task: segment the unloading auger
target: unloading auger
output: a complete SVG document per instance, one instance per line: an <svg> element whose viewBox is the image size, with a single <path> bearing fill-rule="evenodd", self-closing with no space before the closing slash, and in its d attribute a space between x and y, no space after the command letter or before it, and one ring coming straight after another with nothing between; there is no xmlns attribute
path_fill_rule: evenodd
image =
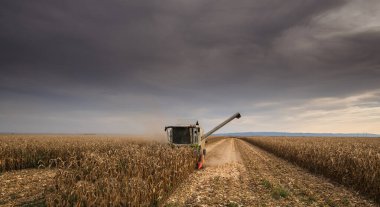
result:
<svg viewBox="0 0 380 207"><path fill-rule="evenodd" d="M203 134L203 129L204 128L200 127L198 120L195 125L180 125L166 126L165 129L166 130L169 143L174 145L181 146L191 146L197 149L198 161L197 169L201 169L203 165L206 152L205 144L209 136L222 127L231 121L236 118L238 119L241 117L240 113L236 113L212 129L208 133Z"/></svg>

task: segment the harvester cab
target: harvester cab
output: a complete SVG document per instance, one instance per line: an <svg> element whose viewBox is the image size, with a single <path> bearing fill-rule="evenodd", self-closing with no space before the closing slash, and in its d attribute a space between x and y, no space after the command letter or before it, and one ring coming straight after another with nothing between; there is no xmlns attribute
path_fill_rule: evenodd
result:
<svg viewBox="0 0 380 207"><path fill-rule="evenodd" d="M205 145L208 137L216 131L231 121L236 118L238 119L241 117L240 113L236 113L230 117L223 122L218 125L208 132L203 135L203 129L199 126L198 120L195 124L185 125L180 125L166 126L165 129L168 139L169 143L178 146L192 146L196 148L199 156L198 168L200 169L204 162L204 158L206 154L206 150Z"/></svg>
<svg viewBox="0 0 380 207"><path fill-rule="evenodd" d="M198 120L197 123L193 125L183 125L169 126L165 127L165 131L167 132L168 141L172 144L177 145L197 145L201 139L201 136L203 132L203 130L199 125Z"/></svg>

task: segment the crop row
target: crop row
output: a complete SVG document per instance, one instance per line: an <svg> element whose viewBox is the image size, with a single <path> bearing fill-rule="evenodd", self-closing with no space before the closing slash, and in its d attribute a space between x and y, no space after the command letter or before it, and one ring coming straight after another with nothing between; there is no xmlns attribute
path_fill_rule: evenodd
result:
<svg viewBox="0 0 380 207"><path fill-rule="evenodd" d="M246 141L309 170L314 173L321 174L349 187L359 191L364 195L368 196L380 203L380 139L368 138L296 138L274 137L253 137L251 138L242 138Z"/></svg>
<svg viewBox="0 0 380 207"><path fill-rule="evenodd" d="M166 144L133 138L100 136L68 135L59 136L55 135L1 135L0 140L0 172L30 168L53 168L56 172L53 183L46 188L44 201L47 206L157 206L180 183L195 169L196 159L196 154L192 148L171 146Z"/></svg>
<svg viewBox="0 0 380 207"><path fill-rule="evenodd" d="M67 163L61 166L58 162L59 169L54 181L54 185L48 189L46 200L47 206L156 206L182 181L194 170L196 159L192 148L179 148L161 144L147 144L143 145L131 144L120 149L116 149L103 153L86 153L79 159L73 158Z"/></svg>
<svg viewBox="0 0 380 207"><path fill-rule="evenodd" d="M0 173L5 171L25 169L27 168L48 167L55 167L57 157L61 160L65 161L74 156L81 156L83 152L89 151L94 152L106 152L113 149L119 149L123 147L123 145L131 143L148 143L145 141L141 141L141 139L118 137L76 135L65 135L61 136L57 135L0 135Z"/></svg>

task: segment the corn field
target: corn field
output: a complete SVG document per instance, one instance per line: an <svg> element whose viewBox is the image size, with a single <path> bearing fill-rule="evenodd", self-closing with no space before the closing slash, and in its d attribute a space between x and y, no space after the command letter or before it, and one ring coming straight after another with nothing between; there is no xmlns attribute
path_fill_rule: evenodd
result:
<svg viewBox="0 0 380 207"><path fill-rule="evenodd" d="M296 138L274 137L253 137L251 138L242 138L246 141L276 155L307 169L314 173L321 174L353 189L359 191L363 194L374 199L378 202L380 201L380 139L372 138Z"/></svg>
<svg viewBox="0 0 380 207"><path fill-rule="evenodd" d="M142 139L132 138L127 138L112 136L104 136L70 135L0 135L0 173L5 171L25 169L27 168L48 167L55 167L57 159L65 161L74 156L82 156L82 152L88 151L95 152L106 152L112 149L118 149L122 148L124 144L135 143L148 143Z"/></svg>
<svg viewBox="0 0 380 207"><path fill-rule="evenodd" d="M80 136L73 137L61 136L54 137L44 136L20 136L2 136L0 144L1 171L17 170L27 168L42 168L49 167L57 171L52 185L47 187L45 195L45 205L50 206L156 206L195 169L196 155L193 149L189 148L173 147L167 144L157 143L135 139Z"/></svg>

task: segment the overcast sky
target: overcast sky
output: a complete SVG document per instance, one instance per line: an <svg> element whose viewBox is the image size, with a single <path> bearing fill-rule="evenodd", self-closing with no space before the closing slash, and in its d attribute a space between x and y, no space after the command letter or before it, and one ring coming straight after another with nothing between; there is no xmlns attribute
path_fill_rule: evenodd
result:
<svg viewBox="0 0 380 207"><path fill-rule="evenodd" d="M380 0L349 1L337 0L198 0L81 0L69 1L47 0L5 0L0 2L0 132L101 133L149 133L153 131L163 131L164 125L190 119L199 119L206 131L237 111L241 112L242 118L226 126L219 132L265 131L309 132L354 132L380 133Z"/></svg>

